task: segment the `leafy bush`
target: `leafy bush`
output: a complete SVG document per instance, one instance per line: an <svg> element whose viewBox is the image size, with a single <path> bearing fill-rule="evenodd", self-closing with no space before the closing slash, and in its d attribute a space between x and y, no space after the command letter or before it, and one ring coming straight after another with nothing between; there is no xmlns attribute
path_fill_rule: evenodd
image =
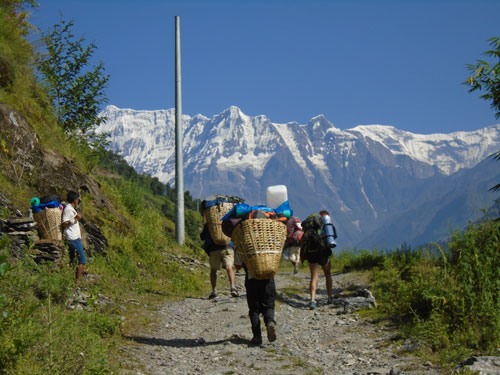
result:
<svg viewBox="0 0 500 375"><path fill-rule="evenodd" d="M379 311L399 322L407 335L426 342L431 350L439 353L445 363L457 362L467 355L474 353L494 354L500 343L500 233L499 224L494 222L485 222L478 225L472 225L464 232L455 232L449 246L449 254L440 249L440 257L429 251L419 251L410 256L400 252L393 253L386 256L382 267L374 270L372 275L375 281L375 293L379 301Z"/></svg>
<svg viewBox="0 0 500 375"><path fill-rule="evenodd" d="M456 233L453 240L450 244L451 258L449 267L459 287L459 294L455 296L456 309L452 318L456 328L465 327L473 327L472 331L464 329L463 340L476 349L485 350L494 350L500 343L500 231L499 224L494 222L486 222L478 226L471 225L463 234Z"/></svg>

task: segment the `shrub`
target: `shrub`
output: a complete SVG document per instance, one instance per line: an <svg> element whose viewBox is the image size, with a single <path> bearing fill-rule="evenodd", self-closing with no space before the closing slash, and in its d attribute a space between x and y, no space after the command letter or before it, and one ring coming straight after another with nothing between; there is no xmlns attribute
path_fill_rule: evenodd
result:
<svg viewBox="0 0 500 375"><path fill-rule="evenodd" d="M500 233L499 224L494 222L486 222L478 225L471 225L463 233L455 232L449 246L450 251L446 254L439 248L441 256L437 257L432 251L421 251L410 254L401 252L395 252L386 256L382 267L373 271L373 277L375 281L375 293L379 301L379 311L400 323L407 335L415 337L426 342L431 350L439 352L443 361L448 364L463 359L464 354L477 353L494 354L500 343Z"/></svg>

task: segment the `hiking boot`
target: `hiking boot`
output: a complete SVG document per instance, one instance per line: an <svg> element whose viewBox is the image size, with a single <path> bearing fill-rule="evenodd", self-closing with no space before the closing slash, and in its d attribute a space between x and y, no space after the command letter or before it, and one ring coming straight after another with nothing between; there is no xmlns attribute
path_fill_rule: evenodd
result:
<svg viewBox="0 0 500 375"><path fill-rule="evenodd" d="M237 291L236 287L232 286L231 289L231 296L234 297L238 297L240 296L238 290Z"/></svg>
<svg viewBox="0 0 500 375"><path fill-rule="evenodd" d="M327 303L328 305L332 305L333 303L333 296L328 296L328 300Z"/></svg>
<svg viewBox="0 0 500 375"><path fill-rule="evenodd" d="M316 309L317 307L317 303L315 301L311 301L309 305L309 309L312 310Z"/></svg>
<svg viewBox="0 0 500 375"><path fill-rule="evenodd" d="M274 342L277 338L276 329L276 325L274 321L270 321L267 325L267 335L269 342Z"/></svg>
<svg viewBox="0 0 500 375"><path fill-rule="evenodd" d="M295 263L294 266L294 274L298 273L299 271L299 267L298 263Z"/></svg>
<svg viewBox="0 0 500 375"><path fill-rule="evenodd" d="M217 297L217 291L214 289L209 296L208 299L213 299Z"/></svg>
<svg viewBox="0 0 500 375"><path fill-rule="evenodd" d="M263 342L261 336L256 336L254 335L250 341L250 345L253 346L261 346Z"/></svg>

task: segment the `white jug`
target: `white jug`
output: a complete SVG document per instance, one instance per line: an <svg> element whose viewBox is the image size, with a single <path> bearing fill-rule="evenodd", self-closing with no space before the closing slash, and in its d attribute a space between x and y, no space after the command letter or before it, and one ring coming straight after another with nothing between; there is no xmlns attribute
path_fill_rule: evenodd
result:
<svg viewBox="0 0 500 375"><path fill-rule="evenodd" d="M288 200L287 189L285 185L274 185L276 186L271 186L267 187L266 192L266 200L267 206L271 208L275 208L282 204L284 202Z"/></svg>

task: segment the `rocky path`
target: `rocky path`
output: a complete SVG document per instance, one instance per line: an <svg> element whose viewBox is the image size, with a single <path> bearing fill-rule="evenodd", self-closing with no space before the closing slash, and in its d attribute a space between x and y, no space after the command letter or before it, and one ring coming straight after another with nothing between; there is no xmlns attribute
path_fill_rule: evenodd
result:
<svg viewBox="0 0 500 375"><path fill-rule="evenodd" d="M283 272L276 277L278 296L276 315L278 330L278 341L269 344L263 331L264 344L260 347L249 347L251 333L245 296L232 299L227 291L227 280L219 280L219 295L215 300L188 298L183 301L166 303L159 311L158 323L146 332L127 333L130 345L121 349L126 352L128 370L123 370L122 374L215 374L333 374L337 375L372 374L441 374L439 370L423 360L401 351L401 343L396 344L393 339L397 334L392 328L372 324L369 319L363 318L354 313L343 314L343 309L326 305L324 279L320 279L318 298L319 308L312 311L307 308L309 275L304 273L295 274ZM334 287L340 292L362 286L364 280L355 274L339 274L334 276ZM244 276L240 272L237 276L237 282L243 295Z"/></svg>

